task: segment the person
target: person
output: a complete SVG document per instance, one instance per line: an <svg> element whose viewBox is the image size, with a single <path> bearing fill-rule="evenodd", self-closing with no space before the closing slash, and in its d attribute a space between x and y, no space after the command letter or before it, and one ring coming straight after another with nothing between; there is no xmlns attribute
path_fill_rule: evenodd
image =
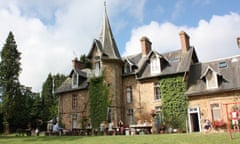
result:
<svg viewBox="0 0 240 144"><path fill-rule="evenodd" d="M109 135L113 135L114 134L113 125L114 125L113 122L109 122L108 129L108 133Z"/></svg>
<svg viewBox="0 0 240 144"><path fill-rule="evenodd" d="M55 123L54 127L53 125L53 134L61 135L63 133L62 130L58 125L58 123Z"/></svg>
<svg viewBox="0 0 240 144"><path fill-rule="evenodd" d="M105 134L105 122L103 120L102 123L100 125L100 134L103 135Z"/></svg>
<svg viewBox="0 0 240 144"><path fill-rule="evenodd" d="M35 130L35 135L38 136L39 136L39 129L37 127Z"/></svg>
<svg viewBox="0 0 240 144"><path fill-rule="evenodd" d="M207 117L205 120L204 128L206 133L210 132L211 128L211 123L209 119Z"/></svg>
<svg viewBox="0 0 240 144"><path fill-rule="evenodd" d="M53 124L51 119L50 121L48 121L47 127L47 131L51 133L53 130Z"/></svg>
<svg viewBox="0 0 240 144"><path fill-rule="evenodd" d="M234 131L235 132L238 130L239 131L238 115L238 113L237 108L235 108L233 107L231 112L230 113L232 123Z"/></svg>
<svg viewBox="0 0 240 144"><path fill-rule="evenodd" d="M87 135L91 135L92 133L92 127L90 123L88 123L86 129L87 131Z"/></svg>
<svg viewBox="0 0 240 144"><path fill-rule="evenodd" d="M124 131L124 124L122 120L119 120L118 125L118 126L120 130L120 134L123 135Z"/></svg>

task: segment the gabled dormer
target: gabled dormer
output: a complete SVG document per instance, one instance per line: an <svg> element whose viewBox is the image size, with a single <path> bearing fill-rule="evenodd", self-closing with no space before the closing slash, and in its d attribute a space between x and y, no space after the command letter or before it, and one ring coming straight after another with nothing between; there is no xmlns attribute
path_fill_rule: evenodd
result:
<svg viewBox="0 0 240 144"><path fill-rule="evenodd" d="M150 68L151 74L161 73L161 66L160 57L157 55L155 55L151 57L150 60Z"/></svg>
<svg viewBox="0 0 240 144"><path fill-rule="evenodd" d="M134 71L137 67L136 64L135 64L128 58L127 57L124 61L123 73L126 74L128 74L134 72Z"/></svg>
<svg viewBox="0 0 240 144"><path fill-rule="evenodd" d="M206 85L206 89L214 89L219 87L220 76L221 77L222 77L221 74L216 71L210 66L208 66L205 71L201 76L200 78L205 81Z"/></svg>
<svg viewBox="0 0 240 144"><path fill-rule="evenodd" d="M79 85L79 76L77 72L73 71L71 78L72 76L72 88L77 88Z"/></svg>
<svg viewBox="0 0 240 144"><path fill-rule="evenodd" d="M154 74L158 74L162 72L164 68L168 65L168 61L161 55L154 51L152 51L152 54L150 56L150 73L154 75Z"/></svg>

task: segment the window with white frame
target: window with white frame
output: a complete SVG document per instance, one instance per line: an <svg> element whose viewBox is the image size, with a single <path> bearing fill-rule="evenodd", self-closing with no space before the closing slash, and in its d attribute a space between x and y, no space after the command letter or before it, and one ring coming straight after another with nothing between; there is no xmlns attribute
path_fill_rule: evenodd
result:
<svg viewBox="0 0 240 144"><path fill-rule="evenodd" d="M219 121L221 119L220 110L220 105L217 103L213 103L215 104L211 104L211 108L212 116L213 121Z"/></svg>
<svg viewBox="0 0 240 144"><path fill-rule="evenodd" d="M128 86L126 90L127 98L127 103L132 103L133 99L132 92L132 87L130 85L129 88Z"/></svg>
<svg viewBox="0 0 240 144"><path fill-rule="evenodd" d="M162 72L161 71L160 64L161 66L160 62L160 58L158 57L154 57L152 58L151 59L151 74L154 74Z"/></svg>
<svg viewBox="0 0 240 144"><path fill-rule="evenodd" d="M218 87L218 83L217 74L213 71L209 70L206 75L206 81L207 89L219 88Z"/></svg>
<svg viewBox="0 0 240 144"><path fill-rule="evenodd" d="M75 71L72 76L72 88L77 88L78 87L78 83L79 79L78 80L78 75Z"/></svg>
<svg viewBox="0 0 240 144"><path fill-rule="evenodd" d="M161 96L160 87L159 82L155 82L157 83L154 83L154 100L160 100Z"/></svg>

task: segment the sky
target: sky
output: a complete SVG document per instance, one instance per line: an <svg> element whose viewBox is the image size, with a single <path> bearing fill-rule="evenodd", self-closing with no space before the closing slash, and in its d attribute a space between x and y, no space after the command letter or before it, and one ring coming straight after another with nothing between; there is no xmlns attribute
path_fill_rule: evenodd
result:
<svg viewBox="0 0 240 144"><path fill-rule="evenodd" d="M119 50L122 56L132 55L141 52L140 43L141 36L147 36L152 43L152 49L162 53L180 49L179 31L185 31L190 37L190 45L195 47L198 57L201 62L211 61L213 60L236 55L240 55L240 49L237 45L236 38L240 36L240 1L236 0L106 0L106 4L107 12L112 30ZM79 57L84 54L88 54L94 39L97 39L99 35L104 12L104 0L7 0L0 0L0 51L6 41L9 32L12 31L15 37L19 52L21 52L21 66L22 70L19 78L21 83L26 86L31 87L34 92L40 92L43 84L49 73L54 74L60 73L61 74L69 75L72 67L72 61L75 57Z"/></svg>

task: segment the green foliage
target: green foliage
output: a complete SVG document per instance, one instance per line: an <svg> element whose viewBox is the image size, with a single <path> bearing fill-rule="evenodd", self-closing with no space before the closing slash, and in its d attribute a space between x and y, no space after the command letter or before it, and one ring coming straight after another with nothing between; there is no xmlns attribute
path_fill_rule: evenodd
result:
<svg viewBox="0 0 240 144"><path fill-rule="evenodd" d="M186 89L185 83L183 81L183 77L181 76L176 76L178 75L171 77L167 77L160 80L160 86L162 98L162 107L164 119L164 121L166 124L175 128L185 129L185 121L187 117L187 109L188 103L185 96L184 97L184 93Z"/></svg>
<svg viewBox="0 0 240 144"><path fill-rule="evenodd" d="M60 85L66 78L66 76L58 74L53 76L51 75L53 74L49 74L46 80L43 84L42 91L42 103L41 108L42 106L41 113L42 114L40 114L44 124L46 124L49 120L54 118L57 117L58 105L58 99L54 92L55 92L55 89L60 86ZM38 105L38 102L34 103L37 105Z"/></svg>
<svg viewBox="0 0 240 144"><path fill-rule="evenodd" d="M83 55L81 55L80 58L80 62L82 62L83 63L85 68L90 68L91 69L92 68L92 64L87 58L85 54Z"/></svg>
<svg viewBox="0 0 240 144"><path fill-rule="evenodd" d="M177 134L153 134L141 136L119 136L121 135L113 136L41 136L22 137L20 136L0 136L0 143L3 144L228 144L226 143L235 144L239 144L240 142L239 133L233 133L233 139L231 140L228 133L224 133L220 132L222 133L211 133L207 134L197 133Z"/></svg>
<svg viewBox="0 0 240 144"><path fill-rule="evenodd" d="M104 81L104 77L102 76L100 77L95 77L90 80L89 91L90 110L91 115L91 117L90 115L93 129L94 128L98 128L101 122L106 120L107 112L107 107L109 106L108 93L108 87Z"/></svg>
<svg viewBox="0 0 240 144"><path fill-rule="evenodd" d="M20 64L21 65L20 61L21 57L20 58L21 53L19 52L18 52L16 43L14 39L14 36L12 32L11 33L10 31L8 36L1 52L0 74L0 84L2 88L2 105L3 119L5 127L6 133L10 132L9 131L9 124L11 125L10 126L19 124L18 122L22 121L21 120L21 116L18 116L24 112L24 97L22 96L19 79L19 75L21 70Z"/></svg>

